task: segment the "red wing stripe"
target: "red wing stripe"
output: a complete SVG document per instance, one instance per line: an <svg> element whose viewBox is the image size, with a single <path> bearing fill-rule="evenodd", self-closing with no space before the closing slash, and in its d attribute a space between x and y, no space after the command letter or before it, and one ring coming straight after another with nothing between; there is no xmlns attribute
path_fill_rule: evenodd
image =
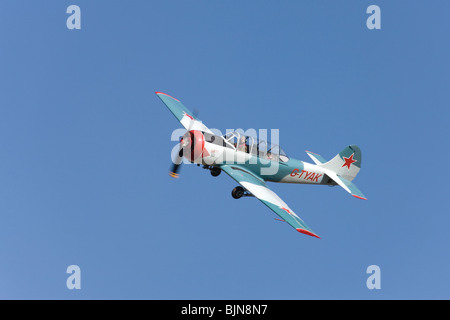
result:
<svg viewBox="0 0 450 320"><path fill-rule="evenodd" d="M160 94L165 95L179 102L181 102L179 100L165 93L161 92L155 92L156 94Z"/></svg>
<svg viewBox="0 0 450 320"><path fill-rule="evenodd" d="M307 230L299 228L296 229L296 230L301 233L304 234L315 237L320 239L320 237L313 233Z"/></svg>

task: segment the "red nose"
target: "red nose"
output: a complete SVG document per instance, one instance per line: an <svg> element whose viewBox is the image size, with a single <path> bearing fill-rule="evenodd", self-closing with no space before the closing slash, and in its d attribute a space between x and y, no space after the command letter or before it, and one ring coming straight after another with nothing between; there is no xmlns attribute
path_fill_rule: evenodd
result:
<svg viewBox="0 0 450 320"><path fill-rule="evenodd" d="M202 156L203 151L205 142L204 137L201 131L195 130L191 130L184 135L180 141L181 146L183 149L183 155L192 162Z"/></svg>

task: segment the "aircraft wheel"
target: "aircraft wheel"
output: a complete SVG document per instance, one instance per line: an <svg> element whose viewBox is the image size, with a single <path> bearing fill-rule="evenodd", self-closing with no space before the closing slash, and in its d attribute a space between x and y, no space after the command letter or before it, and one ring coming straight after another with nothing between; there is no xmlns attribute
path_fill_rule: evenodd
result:
<svg viewBox="0 0 450 320"><path fill-rule="evenodd" d="M245 189L242 187L239 186L235 187L232 191L232 196L234 199L238 199L242 197L244 195Z"/></svg>
<svg viewBox="0 0 450 320"><path fill-rule="evenodd" d="M220 175L221 171L221 169L216 167L212 167L210 170L211 174L214 177L218 177L216 176Z"/></svg>

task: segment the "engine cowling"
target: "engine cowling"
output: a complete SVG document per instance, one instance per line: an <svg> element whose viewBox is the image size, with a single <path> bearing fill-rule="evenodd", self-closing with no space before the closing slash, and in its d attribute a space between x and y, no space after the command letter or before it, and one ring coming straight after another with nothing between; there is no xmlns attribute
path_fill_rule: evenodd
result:
<svg viewBox="0 0 450 320"><path fill-rule="evenodd" d="M205 144L205 140L203 135L201 131L196 130L192 130L188 132L181 138L180 143L183 150L183 156L192 162L193 162L197 159L202 156Z"/></svg>

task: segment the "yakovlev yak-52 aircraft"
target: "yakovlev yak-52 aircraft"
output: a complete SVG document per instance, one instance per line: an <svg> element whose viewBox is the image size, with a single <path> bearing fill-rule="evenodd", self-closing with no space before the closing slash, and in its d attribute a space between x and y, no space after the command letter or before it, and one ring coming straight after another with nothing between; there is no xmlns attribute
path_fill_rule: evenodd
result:
<svg viewBox="0 0 450 320"><path fill-rule="evenodd" d="M294 212L281 198L267 187L266 182L309 184L315 184L332 186L339 185L356 198L367 200L365 197L351 181L356 177L361 167L361 151L357 145L350 145L329 161L317 154L305 151L316 164L312 164L297 160L288 157L279 146L275 145L233 132L222 136L216 135L209 129L190 111L178 100L162 92L155 92L158 96L180 122L187 131L180 140L180 148L170 173L171 177L178 177L178 171L184 157L210 171L213 176L218 176L222 170L241 185L232 190L233 198L238 199L244 196L254 196L277 214L284 221L301 233L319 238ZM272 164L277 164L277 170L269 174L261 174L263 169L268 170Z"/></svg>

